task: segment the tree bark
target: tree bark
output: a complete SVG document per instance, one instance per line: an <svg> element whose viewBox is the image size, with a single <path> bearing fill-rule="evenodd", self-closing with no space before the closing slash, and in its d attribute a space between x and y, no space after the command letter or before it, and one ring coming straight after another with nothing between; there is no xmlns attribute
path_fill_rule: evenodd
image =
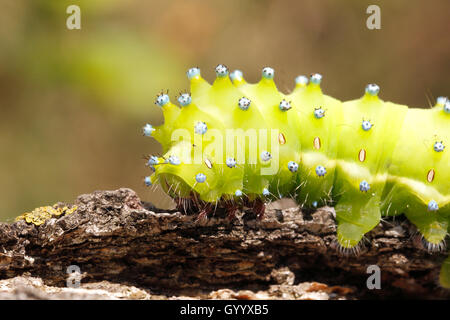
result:
<svg viewBox="0 0 450 320"><path fill-rule="evenodd" d="M393 297L450 298L449 292L438 286L438 273L447 252L431 254L424 249L414 227L403 218L383 222L366 236L364 245L359 255L342 255L336 248L336 226L332 208L321 208L312 213L302 212L298 207L281 210L267 209L261 221L250 211L238 214L232 222L220 208L203 223L199 223L196 216L161 210L141 201L134 191L124 188L115 191L100 191L79 196L75 203L79 207L74 213L49 220L39 226L20 221L10 224L0 224L0 278L5 279L26 275L40 278L47 286L66 287L68 265L78 265L81 271L83 284L104 281L143 288L149 292L166 296L179 295L202 297L215 290L251 290L247 292L291 291L306 282L317 281L321 283L317 289L328 292L328 298L389 298ZM368 277L367 267L375 264L381 269L381 289L368 290L366 282Z"/></svg>

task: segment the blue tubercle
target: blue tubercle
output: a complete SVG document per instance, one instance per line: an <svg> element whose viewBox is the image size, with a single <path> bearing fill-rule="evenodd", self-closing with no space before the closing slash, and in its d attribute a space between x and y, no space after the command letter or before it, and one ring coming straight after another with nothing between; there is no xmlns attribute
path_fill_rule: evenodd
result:
<svg viewBox="0 0 450 320"><path fill-rule="evenodd" d="M378 85L374 84L368 84L365 89L366 90L364 91L370 95L374 96L378 95L379 91L380 91L380 87Z"/></svg>
<svg viewBox="0 0 450 320"><path fill-rule="evenodd" d="M183 93L178 97L178 101L180 104L180 105L184 107L189 105L192 101L191 95L188 93Z"/></svg>
<svg viewBox="0 0 450 320"><path fill-rule="evenodd" d="M303 75L300 75L295 78L295 83L299 85L303 85L301 86L307 85L309 81L307 77Z"/></svg>
<svg viewBox="0 0 450 320"><path fill-rule="evenodd" d="M360 184L359 187L361 192L366 192L370 189L370 185L367 181L363 180Z"/></svg>
<svg viewBox="0 0 450 320"><path fill-rule="evenodd" d="M221 64L219 64L215 69L217 77L224 77L228 75L228 69L225 65Z"/></svg>
<svg viewBox="0 0 450 320"><path fill-rule="evenodd" d="M206 175L205 175L202 173L198 173L195 177L196 181L199 183L204 183L206 180Z"/></svg>
<svg viewBox="0 0 450 320"><path fill-rule="evenodd" d="M155 130L155 128L153 128L153 126L147 123L142 129L144 136L150 137Z"/></svg>
<svg viewBox="0 0 450 320"><path fill-rule="evenodd" d="M200 76L200 69L196 67L192 68L190 68L187 72L187 76L189 80L190 80L198 76Z"/></svg>
<svg viewBox="0 0 450 320"><path fill-rule="evenodd" d="M153 166L159 164L159 160L157 156L150 156L150 157L147 163L149 167L150 166Z"/></svg>
<svg viewBox="0 0 450 320"><path fill-rule="evenodd" d="M448 114L450 114L450 100L447 100L443 107L444 112Z"/></svg>
<svg viewBox="0 0 450 320"><path fill-rule="evenodd" d="M265 67L264 69L263 67L262 73L262 77L268 79L273 79L274 77L274 69L269 67Z"/></svg>
<svg viewBox="0 0 450 320"><path fill-rule="evenodd" d="M442 141L438 142L435 142L434 146L434 150L437 152L443 152L445 148L445 147Z"/></svg>
<svg viewBox="0 0 450 320"><path fill-rule="evenodd" d="M320 85L322 79L322 75L317 73L313 74L312 74L310 78L310 82L313 84Z"/></svg>
<svg viewBox="0 0 450 320"><path fill-rule="evenodd" d="M195 133L200 134L202 135L206 133L207 129L207 126L205 122L200 122L202 121L198 122L197 122L194 128Z"/></svg>
<svg viewBox="0 0 450 320"><path fill-rule="evenodd" d="M292 107L290 101L287 101L284 99L280 102L279 107L281 111L286 111L291 109Z"/></svg>
<svg viewBox="0 0 450 320"><path fill-rule="evenodd" d="M324 117L325 115L325 110L321 107L317 108L315 108L314 113L315 118L320 119Z"/></svg>
<svg viewBox="0 0 450 320"><path fill-rule="evenodd" d="M317 166L315 170L316 174L320 177L325 176L326 172L327 174L326 168L320 165L318 166Z"/></svg>
<svg viewBox="0 0 450 320"><path fill-rule="evenodd" d="M435 200L431 200L428 204L428 210L431 211L436 211L440 208L439 207L436 201Z"/></svg>
<svg viewBox="0 0 450 320"><path fill-rule="evenodd" d="M372 128L373 124L369 121L371 120L363 120L362 123L362 128L364 131L368 131Z"/></svg>
<svg viewBox="0 0 450 320"><path fill-rule="evenodd" d="M231 73L230 74L230 79L233 81L237 80L238 81L242 80L243 76L243 72L240 70L235 70Z"/></svg>
<svg viewBox="0 0 450 320"><path fill-rule="evenodd" d="M167 104L170 100L168 95L166 94L159 94L155 102L158 106L162 107Z"/></svg>
<svg viewBox="0 0 450 320"><path fill-rule="evenodd" d="M263 162L267 162L267 161L271 160L272 156L270 153L271 152L265 151L264 150L261 154L261 159Z"/></svg>
<svg viewBox="0 0 450 320"><path fill-rule="evenodd" d="M181 162L177 156L169 156L168 161L169 164L176 165L180 165Z"/></svg>
<svg viewBox="0 0 450 320"><path fill-rule="evenodd" d="M244 111L248 110L249 106L250 108L251 100L245 97L243 97L239 99L238 104L239 108Z"/></svg>
<svg viewBox="0 0 450 320"><path fill-rule="evenodd" d="M296 162L292 161L291 160L288 164L288 169L292 172L297 172L299 166Z"/></svg>
<svg viewBox="0 0 450 320"><path fill-rule="evenodd" d="M447 97L441 96L437 98L436 103L436 104L440 106L444 106L447 103L448 99Z"/></svg>
<svg viewBox="0 0 450 320"><path fill-rule="evenodd" d="M229 168L233 168L236 167L237 162L234 158L230 157L226 159L226 164Z"/></svg>

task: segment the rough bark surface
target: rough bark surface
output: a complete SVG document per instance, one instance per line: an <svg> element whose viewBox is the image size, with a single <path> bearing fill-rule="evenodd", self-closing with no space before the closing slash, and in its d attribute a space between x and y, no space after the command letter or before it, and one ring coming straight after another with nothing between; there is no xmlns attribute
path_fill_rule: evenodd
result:
<svg viewBox="0 0 450 320"><path fill-rule="evenodd" d="M50 219L40 226L31 225L22 220L11 224L0 224L0 280L0 298L104 298L157 299L183 297L208 298L322 299L385 298L396 297L431 298L450 298L449 292L438 286L438 274L446 253L429 254L423 247L414 227L404 219L385 221L367 235L364 246L359 255L344 256L335 247L336 229L332 208L322 208L312 213L302 212L299 208L267 209L261 221L251 212L240 213L231 222L220 208L205 222L199 223L196 216L175 212L164 212L142 202L133 190L123 188L115 191L100 191L79 196L75 203L79 209L70 215ZM366 285L368 265L378 265L381 270L381 290L368 290ZM66 288L68 265L77 265L82 271L81 289Z"/></svg>

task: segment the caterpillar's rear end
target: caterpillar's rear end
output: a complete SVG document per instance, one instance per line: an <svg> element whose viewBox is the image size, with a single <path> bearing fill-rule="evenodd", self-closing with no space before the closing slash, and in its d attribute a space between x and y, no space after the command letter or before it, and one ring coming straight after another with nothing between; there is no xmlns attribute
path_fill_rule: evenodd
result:
<svg viewBox="0 0 450 320"><path fill-rule="evenodd" d="M342 252L357 252L364 235L375 227L383 216L405 215L418 229L428 251L444 250L450 219L450 156L446 146L450 139L450 100L440 97L432 109L414 109L382 100L378 97L379 87L373 84L367 86L364 94L360 99L343 102L323 94L320 85L322 77L318 74L297 77L294 91L287 96L278 91L274 82L274 69L263 68L261 80L255 84L246 83L239 69L230 74L226 66L220 65L216 67L217 77L212 86L203 79L198 68L192 68L187 73L191 86L190 93L183 93L177 98L179 106L173 105L167 94L161 92L155 103L162 108L165 124L155 128L148 123L144 128L144 134L155 138L163 145L163 157L150 156L147 163L155 172L144 180L147 185L158 184L175 200L182 210L193 205L203 219L218 205L227 207L230 217L243 206L252 207L261 218L264 211L264 203L276 198L287 197L293 198L304 207L315 207L331 204L335 207L338 226L338 242ZM450 288L450 261L446 261L441 273L441 284Z"/></svg>

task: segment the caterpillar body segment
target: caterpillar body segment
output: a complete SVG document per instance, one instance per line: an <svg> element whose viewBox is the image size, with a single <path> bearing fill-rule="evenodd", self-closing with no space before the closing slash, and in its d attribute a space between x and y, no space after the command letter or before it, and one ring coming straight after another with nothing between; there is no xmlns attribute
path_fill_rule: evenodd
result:
<svg viewBox="0 0 450 320"><path fill-rule="evenodd" d="M343 115L341 102L322 93L319 84L310 82L306 88L298 93L294 92L296 105L300 106L298 111L300 132L298 132L298 138L301 142L302 150L301 149L302 160L300 172L300 179L302 186L299 190L297 198L298 203L308 207L319 205L324 205L330 202L334 180L336 165L336 159L338 148L338 139L341 128L339 125Z"/></svg>
<svg viewBox="0 0 450 320"><path fill-rule="evenodd" d="M347 248L355 246L367 232L374 228L379 223L381 216L381 199L388 175L388 169L391 157L396 145L402 122L407 111L407 107L384 102L375 95L367 93L360 99L343 103L343 119L340 132L337 160L337 173L335 181L333 198L337 201L335 207L338 224L338 237L340 244ZM364 125L370 121L370 126Z"/></svg>
<svg viewBox="0 0 450 320"><path fill-rule="evenodd" d="M275 71L270 68L263 68L261 80L254 84L248 83L239 69L231 73L226 66L220 65L215 68L217 77L212 85L202 79L199 68L193 68L186 72L191 83L190 94L184 92L178 99L180 107L172 103L166 93L161 93L155 102L163 111L165 123L157 128L147 124L143 129L144 135L156 138L163 146L163 156L148 163L155 171L147 185L159 184L174 199L194 199L204 218L214 205L224 205L232 213L244 205L263 213L265 199L288 197L293 198L304 207L315 207L330 204L336 208L337 236L342 251L351 250L357 247L364 235L375 227L383 216L405 215L417 227L429 251L442 250L450 226L450 152L447 146L450 142L450 101L446 98L440 97L432 109L415 109L379 99L380 88L374 84L368 85L362 97L353 101L342 102L323 93L320 86L322 75L297 76L294 90L289 95L279 92L274 81ZM449 271L448 262L441 271L441 283L449 285Z"/></svg>
<svg viewBox="0 0 450 320"><path fill-rule="evenodd" d="M382 198L383 202L382 207L385 214L394 215L404 213L417 227L427 242L437 245L442 242L448 233L450 209L450 177L449 172L450 156L448 152L437 152L433 149L436 141L450 141L449 124L450 117L439 109L435 108L430 110L420 109L408 109L395 150L392 156L389 168L389 179Z"/></svg>

